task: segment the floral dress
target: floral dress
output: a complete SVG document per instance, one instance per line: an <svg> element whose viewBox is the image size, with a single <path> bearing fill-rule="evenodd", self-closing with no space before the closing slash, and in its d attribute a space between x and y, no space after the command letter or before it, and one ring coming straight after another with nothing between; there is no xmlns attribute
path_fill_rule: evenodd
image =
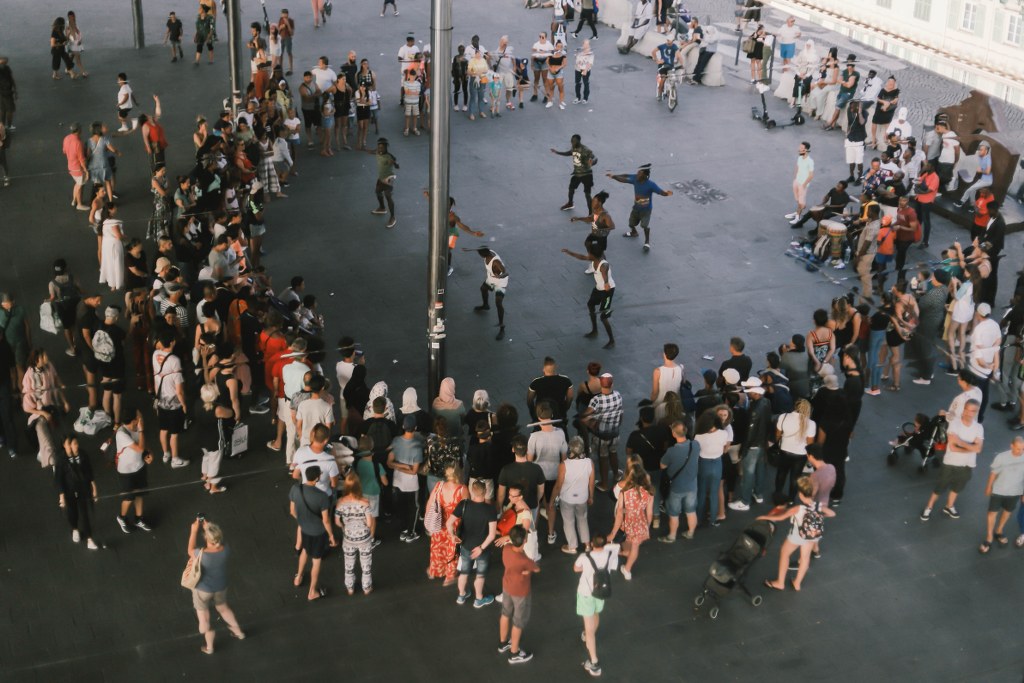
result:
<svg viewBox="0 0 1024 683"><path fill-rule="evenodd" d="M151 218L148 225L147 238L154 241L170 234L171 222L171 214L170 197L167 193L168 183L167 177L153 179L163 188L165 194L161 195L155 188L151 189L154 204Z"/></svg>
<svg viewBox="0 0 1024 683"><path fill-rule="evenodd" d="M431 435L427 444L426 461L427 474L438 479L444 479L446 468L453 465L459 465L461 460L458 440L442 439L435 435Z"/></svg>
<svg viewBox="0 0 1024 683"><path fill-rule="evenodd" d="M621 493L620 501L623 507L623 514L622 529L628 541L634 543L649 539L649 530L647 516L647 505L652 495L644 488L636 486Z"/></svg>
<svg viewBox="0 0 1024 683"><path fill-rule="evenodd" d="M459 485L450 499L446 499L443 492L445 482L439 482L435 488L437 498L440 503L442 514L442 529L430 537L430 550L428 570L428 576L432 578L443 578L447 580L454 580L456 576L457 559L455 539L447 532L447 523L459 502L466 498L467 491L465 486Z"/></svg>

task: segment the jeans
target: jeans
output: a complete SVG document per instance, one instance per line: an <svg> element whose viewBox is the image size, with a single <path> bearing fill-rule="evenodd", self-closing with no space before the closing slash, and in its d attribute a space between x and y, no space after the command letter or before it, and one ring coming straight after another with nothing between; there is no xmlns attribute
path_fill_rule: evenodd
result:
<svg viewBox="0 0 1024 683"><path fill-rule="evenodd" d="M563 529L568 547L573 548L578 548L579 543L590 544L590 533L588 521L588 506L586 502L578 503L568 503L561 500L560 511L563 523Z"/></svg>
<svg viewBox="0 0 1024 683"><path fill-rule="evenodd" d="M990 384L990 377L982 377L971 371L974 380L974 384L982 391L982 397L977 418L978 423L983 423L985 412L989 402Z"/></svg>
<svg viewBox="0 0 1024 683"><path fill-rule="evenodd" d="M918 200L915 204L915 209L922 227L922 243L928 245L931 229L931 213L932 203L922 203Z"/></svg>
<svg viewBox="0 0 1024 683"><path fill-rule="evenodd" d="M485 88L477 77L471 77L469 83L469 115L480 114L484 112L484 103L483 101Z"/></svg>
<svg viewBox="0 0 1024 683"><path fill-rule="evenodd" d="M577 70L575 73L575 99L589 100L590 96L590 73L589 71L585 74ZM582 86L582 99L581 96L581 84Z"/></svg>
<svg viewBox="0 0 1024 683"><path fill-rule="evenodd" d="M871 330L869 340L869 348L866 362L867 366L870 370L870 377L869 388L874 388L880 386L882 371L882 366L878 360L881 349L885 342L885 338L886 334L885 330Z"/></svg>
<svg viewBox="0 0 1024 683"><path fill-rule="evenodd" d="M753 495L763 492L765 487L766 471L765 455L763 449L759 447L751 447L742 458L740 464L742 475L740 497L741 501L747 505L751 504Z"/></svg>
<svg viewBox="0 0 1024 683"><path fill-rule="evenodd" d="M992 183L991 178L987 180L980 179L972 184L963 194L959 202L960 203L966 205L973 204L978 192L982 189L987 187L991 187Z"/></svg>
<svg viewBox="0 0 1024 683"><path fill-rule="evenodd" d="M698 464L698 485L697 504L698 520L703 517L705 501L709 504L710 521L714 522L718 516L718 492L722 476L722 457L712 459L701 457Z"/></svg>

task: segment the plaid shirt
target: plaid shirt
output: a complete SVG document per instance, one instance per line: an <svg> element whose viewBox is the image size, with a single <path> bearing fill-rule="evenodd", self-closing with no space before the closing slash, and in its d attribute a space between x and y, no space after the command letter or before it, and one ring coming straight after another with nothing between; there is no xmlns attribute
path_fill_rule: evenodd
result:
<svg viewBox="0 0 1024 683"><path fill-rule="evenodd" d="M612 393L595 395L590 401L589 406L593 411L592 416L595 420L593 431L600 437L609 439L618 436L620 426L623 416L623 400L621 394L613 389Z"/></svg>

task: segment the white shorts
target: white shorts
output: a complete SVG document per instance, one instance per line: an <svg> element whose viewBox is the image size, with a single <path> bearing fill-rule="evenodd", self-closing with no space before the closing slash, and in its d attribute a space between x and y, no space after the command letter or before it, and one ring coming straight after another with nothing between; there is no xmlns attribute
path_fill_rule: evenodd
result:
<svg viewBox="0 0 1024 683"><path fill-rule="evenodd" d="M806 186L801 182L794 180L793 185L793 190L794 196L798 204L802 205L806 205L807 186Z"/></svg>
<svg viewBox="0 0 1024 683"><path fill-rule="evenodd" d="M515 86L515 82L516 78L514 73L509 72L507 73L500 74L501 78L501 82L504 88L508 90L512 90Z"/></svg>
<svg viewBox="0 0 1024 683"><path fill-rule="evenodd" d="M863 163L865 143L863 141L857 142L846 140L844 144L845 150L845 158L847 164L857 164L862 165Z"/></svg>

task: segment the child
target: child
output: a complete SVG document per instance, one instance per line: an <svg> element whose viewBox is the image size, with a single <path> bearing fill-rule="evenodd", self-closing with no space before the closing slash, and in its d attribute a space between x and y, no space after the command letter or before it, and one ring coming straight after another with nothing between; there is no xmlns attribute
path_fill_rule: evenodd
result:
<svg viewBox="0 0 1024 683"><path fill-rule="evenodd" d="M332 135L334 127L334 118L335 110L332 98L325 98L322 107L322 124L319 132L321 140L321 156L333 156L332 141Z"/></svg>
<svg viewBox="0 0 1024 683"><path fill-rule="evenodd" d="M373 453L373 439L367 435L363 435L358 441L358 449L354 455L354 464L353 469L359 477L363 496L369 501L371 518L377 519L379 512L379 504L381 485L387 486L388 480L384 471L374 462ZM377 547L382 542L374 536L372 543L373 547Z"/></svg>
<svg viewBox="0 0 1024 683"><path fill-rule="evenodd" d="M500 97L502 85L501 77L495 71L489 71L487 74L489 93L490 93L490 110L493 117L497 118L501 117L500 110Z"/></svg>
<svg viewBox="0 0 1024 683"><path fill-rule="evenodd" d="M371 121L374 126L375 134L379 134L378 119L378 112L380 108L380 103L381 99L378 91L372 89L369 93L370 107Z"/></svg>

